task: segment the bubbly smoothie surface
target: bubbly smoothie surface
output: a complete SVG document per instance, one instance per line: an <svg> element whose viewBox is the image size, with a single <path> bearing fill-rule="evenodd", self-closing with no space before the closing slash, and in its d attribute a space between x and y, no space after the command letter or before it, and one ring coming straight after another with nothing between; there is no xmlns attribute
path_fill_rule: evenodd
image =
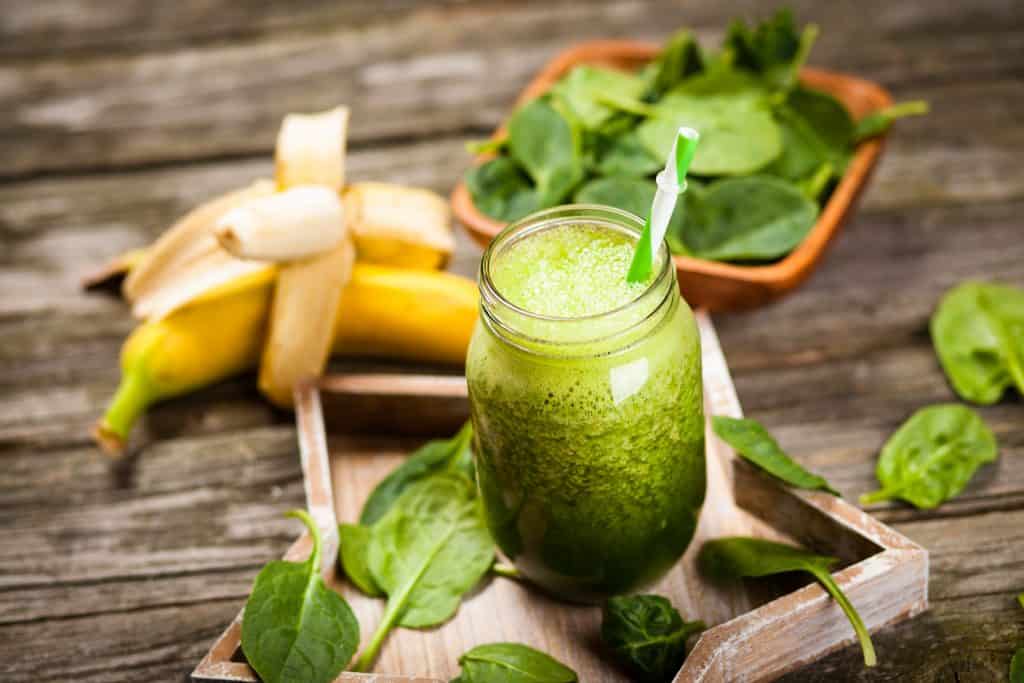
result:
<svg viewBox="0 0 1024 683"><path fill-rule="evenodd" d="M629 283L626 279L636 240L618 231L594 224L569 224L546 229L515 242L500 253L491 266L491 277L497 290L506 300L527 311L542 315L562 317L581 317L601 314L618 308L635 299L647 289L649 282Z"/></svg>

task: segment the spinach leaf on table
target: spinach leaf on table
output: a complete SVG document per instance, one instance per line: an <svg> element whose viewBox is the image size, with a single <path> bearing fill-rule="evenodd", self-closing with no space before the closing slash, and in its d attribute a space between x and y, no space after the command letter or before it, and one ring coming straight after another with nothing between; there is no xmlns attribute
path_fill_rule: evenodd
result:
<svg viewBox="0 0 1024 683"><path fill-rule="evenodd" d="M982 404L992 404L999 400L1008 387L1015 385L1019 393L1024 394L1024 290L1004 285L979 282L966 282L955 287L945 294L930 321L931 337L942 367L958 395L966 400Z"/></svg>
<svg viewBox="0 0 1024 683"><path fill-rule="evenodd" d="M796 547L755 538L739 537L730 537L710 541L704 544L698 556L698 566L703 574L718 580L762 577L789 572L800 571L809 573L819 582L840 606L849 620L861 645L866 666L874 666L877 660L870 634L853 606L833 579L829 570L837 562L836 558L816 555Z"/></svg>
<svg viewBox="0 0 1024 683"><path fill-rule="evenodd" d="M365 503L359 520L361 525L372 525L382 518L406 489L416 482L430 475L444 471L453 471L462 473L470 480L474 478L472 452L472 424L467 422L451 439L430 441L413 453L400 465L385 477L373 490Z"/></svg>
<svg viewBox="0 0 1024 683"><path fill-rule="evenodd" d="M882 487L879 491L862 495L861 504L868 504L898 498L908 502L921 509L931 509L960 493L981 465L996 460L998 447L995 438L981 418L971 409L959 404L942 404L926 407L916 412L891 436L882 449L876 469L876 475Z"/></svg>
<svg viewBox="0 0 1024 683"><path fill-rule="evenodd" d="M584 64L574 68L554 85L551 91L566 107L570 115L589 131L598 129L617 113L617 110L601 102L602 93L614 93L627 98L636 98L641 96L646 86L638 76L618 70L593 66Z"/></svg>
<svg viewBox="0 0 1024 683"><path fill-rule="evenodd" d="M545 98L530 101L515 112L509 122L508 146L511 156L520 164L536 185L538 209L560 204L582 180L584 173L579 138L571 123Z"/></svg>
<svg viewBox="0 0 1024 683"><path fill-rule="evenodd" d="M467 171L465 180L474 204L479 211L497 220L509 222L517 220L535 211L540 207L536 189L532 185L530 180L514 161L505 156L499 156Z"/></svg>
<svg viewBox="0 0 1024 683"><path fill-rule="evenodd" d="M808 471L786 454L767 430L758 421L751 419L740 419L723 416L713 416L713 431L745 459L776 478L796 488L825 491L836 496L842 495L828 484L825 479Z"/></svg>
<svg viewBox="0 0 1024 683"><path fill-rule="evenodd" d="M495 643L477 646L463 654L459 660L463 673L451 683L575 683L579 680L573 671L547 654L518 643Z"/></svg>
<svg viewBox="0 0 1024 683"><path fill-rule="evenodd" d="M768 261L784 256L800 244L813 227L818 214L818 207L795 186L778 178L763 175L721 180L709 185L700 202L700 227L684 234L685 243L693 254L699 257L725 261Z"/></svg>
<svg viewBox="0 0 1024 683"><path fill-rule="evenodd" d="M373 527L360 524L340 524L339 529L339 559L344 572L354 585L365 594L371 597L378 597L384 595L372 575L367 565L367 553Z"/></svg>
<svg viewBox="0 0 1024 683"><path fill-rule="evenodd" d="M857 123L854 136L856 142L880 135L886 132L895 120L909 116L922 115L928 113L929 109L927 102L921 100L902 103L868 114Z"/></svg>
<svg viewBox="0 0 1024 683"><path fill-rule="evenodd" d="M728 30L723 45L724 50L731 52L736 66L753 72L776 88L789 88L796 84L800 67L805 62L818 33L817 26L807 25L802 32L798 32L791 9L781 9L771 18L761 22L752 29L739 19L733 21Z"/></svg>
<svg viewBox="0 0 1024 683"><path fill-rule="evenodd" d="M327 683L334 680L350 660L359 642L359 625L347 602L324 584L320 574L322 537L315 523L305 511L293 510L287 516L299 518L308 528L313 540L313 549L305 562L271 561L258 574L244 611L241 636L241 646L247 660L265 683L293 682L298 683Z"/></svg>
<svg viewBox="0 0 1024 683"><path fill-rule="evenodd" d="M686 658L686 641L692 635L706 629L701 621L686 622L666 598L656 595L617 596L608 600L604 606L601 630L602 639L619 661L630 670L640 680L659 683L672 680Z"/></svg>
<svg viewBox="0 0 1024 683"><path fill-rule="evenodd" d="M370 643L357 661L357 670L365 671L371 665L390 630L396 626L422 628L443 623L455 613L464 594L475 586L494 561L494 543L486 528L473 483L459 472L442 472L416 482L407 488L382 518L375 524L369 545L367 563L376 583L389 597L381 622Z"/></svg>
<svg viewBox="0 0 1024 683"><path fill-rule="evenodd" d="M701 138L689 171L697 175L746 175L764 167L778 157L782 148L781 132L764 100L756 94L744 92L718 95L700 96L674 91L666 96L653 107L654 116L646 120L636 129L638 137L651 154L657 158L664 159L671 149L679 127L684 125L697 129Z"/></svg>
<svg viewBox="0 0 1024 683"><path fill-rule="evenodd" d="M1016 652L1011 661L1009 676L1010 683L1024 683L1024 648L1021 648Z"/></svg>

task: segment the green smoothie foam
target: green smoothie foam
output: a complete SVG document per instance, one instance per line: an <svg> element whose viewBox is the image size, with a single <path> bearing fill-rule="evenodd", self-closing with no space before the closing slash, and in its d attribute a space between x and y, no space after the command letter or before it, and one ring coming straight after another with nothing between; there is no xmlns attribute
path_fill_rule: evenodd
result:
<svg viewBox="0 0 1024 683"><path fill-rule="evenodd" d="M485 320L478 325L466 360L477 444L478 476L489 525L502 549L528 577L560 596L587 601L634 589L659 577L677 560L691 540L704 494L704 438L699 341L691 311L675 292L675 282L628 284L625 279L636 237L601 225L580 223L539 230L511 243L492 257L489 275L498 294L516 307L545 316L582 319L570 323L518 316L508 323L533 340L557 336L559 343L521 343ZM566 324L571 331L555 335Z"/></svg>

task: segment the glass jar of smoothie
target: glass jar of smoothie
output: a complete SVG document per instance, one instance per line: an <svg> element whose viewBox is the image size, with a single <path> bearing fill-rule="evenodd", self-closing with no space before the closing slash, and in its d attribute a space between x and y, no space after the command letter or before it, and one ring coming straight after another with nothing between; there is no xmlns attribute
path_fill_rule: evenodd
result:
<svg viewBox="0 0 1024 683"><path fill-rule="evenodd" d="M653 276L645 283L627 283L625 276L644 222L631 214L604 206L575 205L539 212L509 226L493 240L483 257L480 271L481 315L469 347L466 370L475 435L477 475L487 522L501 549L526 577L560 598L589 602L636 589L657 580L679 559L692 539L706 491L700 341L691 310L678 294L675 269L664 244L660 245Z"/></svg>

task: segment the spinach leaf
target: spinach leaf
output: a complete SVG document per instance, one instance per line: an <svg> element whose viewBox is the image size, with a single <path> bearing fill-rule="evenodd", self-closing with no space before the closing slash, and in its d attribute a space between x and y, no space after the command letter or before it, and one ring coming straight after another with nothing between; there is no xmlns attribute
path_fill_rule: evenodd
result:
<svg viewBox="0 0 1024 683"><path fill-rule="evenodd" d="M576 683L578 679L576 673L550 656L525 645L514 643L494 643L477 646L460 656L459 662L462 667L462 675L456 680L465 683Z"/></svg>
<svg viewBox="0 0 1024 683"><path fill-rule="evenodd" d="M861 496L861 504L867 504L898 498L904 500L921 509L930 509L959 494L971 479L979 466L995 460L997 456L997 444L994 436L979 416L972 410L960 404L942 404L923 408L910 417L890 438L883 447L876 469L876 475L882 486L880 490Z"/></svg>
<svg viewBox="0 0 1024 683"><path fill-rule="evenodd" d="M849 112L839 100L825 92L798 87L788 93L784 103L785 107L798 115L807 122L821 142L831 150L846 150L853 144L855 125Z"/></svg>
<svg viewBox="0 0 1024 683"><path fill-rule="evenodd" d="M701 96L675 91L665 97L653 107L653 116L636 128L639 139L652 155L663 160L670 151L680 126L690 126L700 133L701 141L690 167L690 172L699 175L745 175L764 167L778 157L782 148L781 132L762 98L753 93L743 92L732 94Z"/></svg>
<svg viewBox="0 0 1024 683"><path fill-rule="evenodd" d="M784 256L800 244L814 225L819 209L797 187L783 180L770 176L752 176L721 180L709 186L700 202L700 228L686 232L684 237L687 247L698 257L729 261L767 261Z"/></svg>
<svg viewBox="0 0 1024 683"><path fill-rule="evenodd" d="M616 114L616 110L601 101L601 94L612 93L628 98L641 97L646 85L638 76L617 70L587 65L581 65L574 68L554 85L550 92L563 103L571 116L588 130L597 130Z"/></svg>
<svg viewBox="0 0 1024 683"><path fill-rule="evenodd" d="M713 431L734 449L742 457L776 478L796 488L826 491L836 496L842 495L828 484L825 479L806 470L786 454L767 430L758 421L751 419L740 419L723 416L713 416Z"/></svg>
<svg viewBox="0 0 1024 683"><path fill-rule="evenodd" d="M499 154L505 151L507 144L507 137L502 137L483 140L470 141L465 144L466 150L472 154Z"/></svg>
<svg viewBox="0 0 1024 683"><path fill-rule="evenodd" d="M723 45L723 49L732 53L735 65L757 74L775 88L789 88L796 84L800 68L806 60L818 33L817 26L807 25L801 34L797 32L792 12L788 9L781 9L771 18L760 23L751 30L742 20L735 20L728 29Z"/></svg>
<svg viewBox="0 0 1024 683"><path fill-rule="evenodd" d="M653 175L662 168L663 162L653 157L633 130L611 140L601 154L597 164L597 171L604 176L622 176L636 178L643 178ZM650 210L649 205L645 212Z"/></svg>
<svg viewBox="0 0 1024 683"><path fill-rule="evenodd" d="M1009 676L1010 676L1010 683L1024 683L1024 648L1021 648L1016 652L1011 661Z"/></svg>
<svg viewBox="0 0 1024 683"><path fill-rule="evenodd" d="M829 162L825 162L811 175L797 181L796 185L805 196L810 200L818 202L822 196L831 186L831 182L834 175L833 165Z"/></svg>
<svg viewBox="0 0 1024 683"><path fill-rule="evenodd" d="M1022 593L1017 597L1018 601L1022 608L1024 608L1024 593Z"/></svg>
<svg viewBox="0 0 1024 683"><path fill-rule="evenodd" d="M692 635L706 629L702 622L685 622L678 612L666 598L655 595L618 596L610 599L604 605L601 631L602 639L619 661L631 671L640 680L658 683L672 680L686 658L686 640Z"/></svg>
<svg viewBox="0 0 1024 683"><path fill-rule="evenodd" d="M474 477L471 445L472 439L472 425L468 421L452 439L430 441L412 454L376 486L365 503L359 520L361 525L372 525L382 518L406 489L416 482L430 475L447 470L460 472L470 479Z"/></svg>
<svg viewBox="0 0 1024 683"><path fill-rule="evenodd" d="M462 474L455 472L441 472L410 485L375 526L370 540L367 563L376 583L388 594L388 602L381 622L370 643L357 662L357 670L365 671L372 664L386 636L394 626L421 628L443 623L455 613L464 593L472 589L489 569L494 559L494 544L486 528L473 483Z"/></svg>
<svg viewBox="0 0 1024 683"><path fill-rule="evenodd" d="M592 180L579 189L573 200L578 203L589 203L610 206L628 211L644 219L649 212L656 190L655 182L651 180L625 177L604 177ZM686 253L685 246L681 244L681 235L696 229L699 218L701 187L697 181L689 180L687 191L680 199L670 221L666 238L673 253Z"/></svg>
<svg viewBox="0 0 1024 683"><path fill-rule="evenodd" d="M558 205L582 181L584 173L579 139L570 122L545 99L535 99L518 109L509 120L509 150L512 156L525 170L536 185L538 209Z"/></svg>
<svg viewBox="0 0 1024 683"><path fill-rule="evenodd" d="M647 91L648 99L658 99L685 79L703 71L704 61L698 44L689 30L683 29L672 36L658 55L645 71L643 78L648 84Z"/></svg>
<svg viewBox="0 0 1024 683"><path fill-rule="evenodd" d="M339 560L345 573L355 586L365 594L371 597L377 597L383 594L373 577L366 563L368 547L372 533L372 527L360 524L340 524L339 529Z"/></svg>
<svg viewBox="0 0 1024 683"><path fill-rule="evenodd" d="M922 115L928 113L929 107L927 102L919 100L897 104L867 115L858 121L854 134L854 140L858 142L885 133L895 120L909 116Z"/></svg>
<svg viewBox="0 0 1024 683"><path fill-rule="evenodd" d="M265 682L327 683L334 680L350 660L359 642L359 625L347 602L324 584L320 575L321 537L316 524L304 510L293 510L287 516L299 518L308 528L313 540L312 551L305 562L271 561L259 572L244 610L241 637L242 650L251 666Z"/></svg>
<svg viewBox="0 0 1024 683"><path fill-rule="evenodd" d="M510 222L526 216L539 208L537 193L530 180L513 160L503 155L468 170L464 178L475 206L483 213L497 220Z"/></svg>
<svg viewBox="0 0 1024 683"><path fill-rule="evenodd" d="M796 181L811 175L824 164L832 162L835 157L846 153L846 147L834 151L817 133L808 121L794 109L783 104L775 110L775 116L782 132L783 150L780 156L765 170L770 173L792 181Z"/></svg>
<svg viewBox="0 0 1024 683"><path fill-rule="evenodd" d="M942 366L958 395L966 400L982 404L991 404L997 402L1008 387L1013 386L1024 395L1024 290L999 284L976 282L967 282L957 286L945 294L930 321L931 338Z"/></svg>
<svg viewBox="0 0 1024 683"><path fill-rule="evenodd" d="M808 572L825 588L846 614L860 642L866 666L875 666L876 654L868 631L855 609L832 578L829 569L838 561L834 558L816 555L798 548L761 539L742 537L729 537L706 542L698 555L698 566L705 575L720 580L767 576L794 571Z"/></svg>

